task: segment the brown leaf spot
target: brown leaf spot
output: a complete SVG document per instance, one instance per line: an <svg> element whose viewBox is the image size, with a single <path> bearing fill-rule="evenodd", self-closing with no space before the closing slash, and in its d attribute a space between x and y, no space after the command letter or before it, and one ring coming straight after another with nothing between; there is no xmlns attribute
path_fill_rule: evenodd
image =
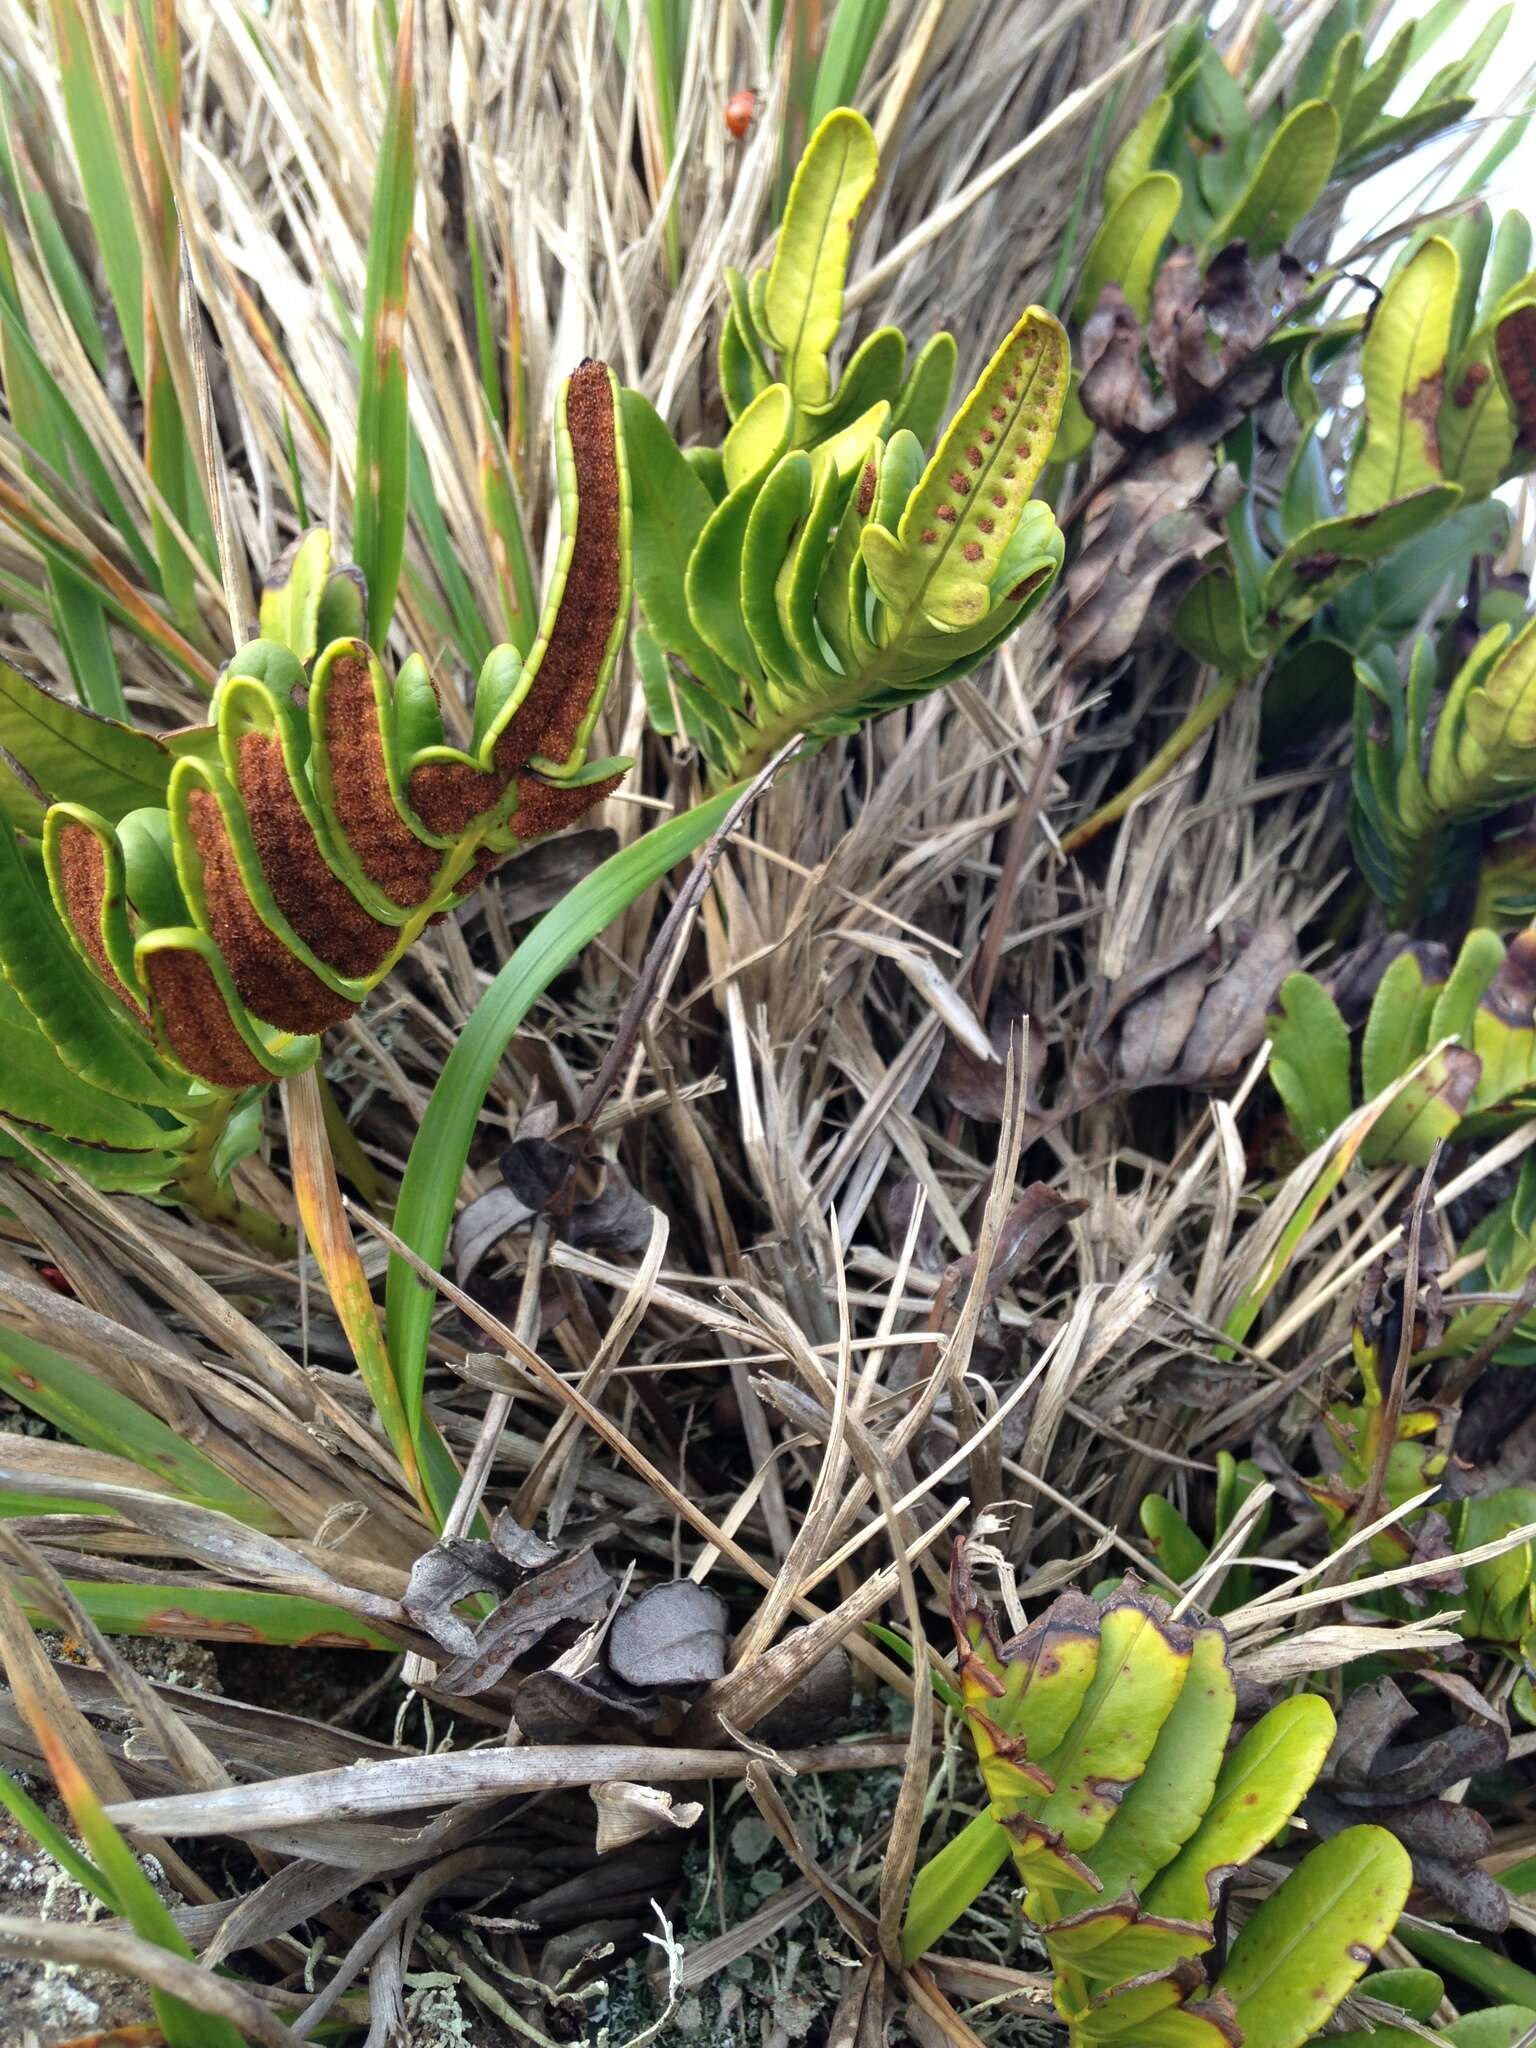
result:
<svg viewBox="0 0 1536 2048"><path fill-rule="evenodd" d="M957 517L956 508L947 504L940 504L936 509L936 517L948 524L954 524Z"/></svg>
<svg viewBox="0 0 1536 2048"><path fill-rule="evenodd" d="M606 366L590 359L582 363L569 380L566 411L576 475L578 508L574 550L558 614L536 680L496 745L495 766L506 777L538 755L563 763L573 753L582 721L590 707L619 608L623 580L619 539L620 505L612 391Z"/></svg>
<svg viewBox="0 0 1536 2048"><path fill-rule="evenodd" d="M163 1018L166 1037L175 1056L187 1070L221 1089L264 1084L270 1077L251 1052L234 1023L211 969L196 952L161 947L144 956L147 978Z"/></svg>
<svg viewBox="0 0 1536 2048"><path fill-rule="evenodd" d="M1444 396L1444 368L1440 372L1425 378L1403 399L1404 420L1416 422L1421 431L1426 459L1436 469L1440 469L1440 455L1438 435L1438 418Z"/></svg>
<svg viewBox="0 0 1536 2048"><path fill-rule="evenodd" d="M1496 344L1499 362L1518 421L1517 444L1523 447L1536 445L1536 307L1523 306L1500 321L1496 329Z"/></svg>
<svg viewBox="0 0 1536 2048"><path fill-rule="evenodd" d="M965 559L970 562L976 562L982 560L984 550L979 543L972 541L964 544L962 548L962 553Z"/></svg>
<svg viewBox="0 0 1536 2048"><path fill-rule="evenodd" d="M326 694L325 741L331 759L334 808L344 837L367 877L394 903L406 909L422 902L430 893L443 857L439 850L420 841L398 811L390 788L369 661L358 653L339 656L331 666Z"/></svg>
<svg viewBox="0 0 1536 2048"><path fill-rule="evenodd" d="M58 862L60 886L65 899L71 928L111 993L132 1010L137 1020L141 1021L141 1003L119 978L108 957L101 923L106 894L106 863L104 849L95 834L82 824L68 820L58 836Z"/></svg>
<svg viewBox="0 0 1536 2048"><path fill-rule="evenodd" d="M199 1615L189 1611L171 1608L157 1611L145 1617L143 1627L147 1633L194 1638L212 1637L222 1640L260 1643L265 1640L263 1633L251 1624L233 1619Z"/></svg>
<svg viewBox="0 0 1536 2048"><path fill-rule="evenodd" d="M394 929L370 916L328 864L290 784L279 740L254 732L242 737L239 748L239 785L264 876L284 917L315 954L343 975L362 979L375 973L395 943Z"/></svg>
<svg viewBox="0 0 1536 2048"><path fill-rule="evenodd" d="M877 475L875 463L871 460L865 463L861 476L857 504L857 515L862 520L867 518L872 506L877 483Z"/></svg>
<svg viewBox="0 0 1536 2048"><path fill-rule="evenodd" d="M924 528L920 537L923 544L927 546L933 546L937 544L938 536L936 530L932 528Z"/></svg>
<svg viewBox="0 0 1536 2048"><path fill-rule="evenodd" d="M966 458L972 468L980 469L984 459L980 448L973 444L966 449Z"/></svg>
<svg viewBox="0 0 1536 2048"><path fill-rule="evenodd" d="M250 896L216 798L206 788L192 791L187 808L189 828L202 864L204 893L211 934L244 1002L256 1016L281 1029L301 1033L317 1033L351 1014L356 1006L329 988L264 924Z"/></svg>
<svg viewBox="0 0 1536 2048"><path fill-rule="evenodd" d="M1459 409L1465 409L1471 405L1477 393L1490 379L1491 371L1488 365L1480 362L1473 362L1454 388L1451 401Z"/></svg>
<svg viewBox="0 0 1536 2048"><path fill-rule="evenodd" d="M1336 554L1325 550L1302 558L1294 564L1294 573L1298 582L1310 585L1326 579L1338 566L1340 557Z"/></svg>
<svg viewBox="0 0 1536 2048"><path fill-rule="evenodd" d="M982 533L989 534L994 531L995 523L989 515L978 515L977 526Z"/></svg>

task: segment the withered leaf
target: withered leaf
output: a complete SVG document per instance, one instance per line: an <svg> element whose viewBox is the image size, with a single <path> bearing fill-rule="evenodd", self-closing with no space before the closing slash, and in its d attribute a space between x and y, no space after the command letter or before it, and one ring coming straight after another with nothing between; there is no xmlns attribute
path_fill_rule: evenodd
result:
<svg viewBox="0 0 1536 2048"><path fill-rule="evenodd" d="M1080 350L1082 372L1079 396L1084 411L1094 423L1121 441L1149 438L1171 422L1177 408L1171 394L1155 395L1142 359L1143 336L1140 325L1121 287L1107 283L1084 329Z"/></svg>
<svg viewBox="0 0 1536 2048"><path fill-rule="evenodd" d="M637 1728L646 1726L654 1713L650 1702L601 1669L578 1679L552 1669L531 1673L518 1688L514 1708L519 1728L531 1743L577 1742L601 1722L615 1720Z"/></svg>
<svg viewBox="0 0 1536 2048"><path fill-rule="evenodd" d="M1057 631L1063 653L1078 666L1107 667L1166 627L1203 558L1222 544L1222 521L1234 497L1235 471L1218 467L1209 449L1193 441L1146 459L1133 477L1112 482L1089 502L1084 518L1082 547L1063 579L1069 604Z"/></svg>
<svg viewBox="0 0 1536 2048"><path fill-rule="evenodd" d="M531 1573L550 1565L559 1555L558 1549L515 1522L505 1511L496 1519L491 1539L446 1538L416 1560L401 1602L404 1612L445 1649L460 1657L474 1653L475 1637L468 1624L451 1611L461 1602L475 1593L510 1591Z"/></svg>
<svg viewBox="0 0 1536 2048"><path fill-rule="evenodd" d="M1046 1067L1049 1051L1047 1036L1016 1011L998 1007L988 1020L988 1036L998 1058L985 1061L953 1035L947 1035L936 1078L936 1085L954 1108L979 1121L1001 1123L1005 1110L1009 1043L1022 1033L1025 1050L1025 1106L1032 1113L1039 1113L1038 1087Z"/></svg>
<svg viewBox="0 0 1536 2048"><path fill-rule="evenodd" d="M847 1652L838 1645L817 1661L801 1678L788 1694L756 1723L754 1733L771 1748L788 1748L828 1740L846 1726L852 1707L852 1664ZM787 1632L786 1641L796 1632Z"/></svg>
<svg viewBox="0 0 1536 2048"><path fill-rule="evenodd" d="M1299 966L1299 951L1289 924L1273 920L1251 932L1227 970L1207 989L1180 1058L1180 1077L1188 1084L1228 1079L1256 1052L1266 1036L1268 1016L1283 980Z"/></svg>
<svg viewBox="0 0 1536 2048"><path fill-rule="evenodd" d="M610 1630L606 1647L610 1669L627 1684L638 1688L661 1689L706 1684L724 1673L727 1613L724 1601L709 1589L686 1580L653 1587L619 1613Z"/></svg>
<svg viewBox="0 0 1536 2048"><path fill-rule="evenodd" d="M467 1205L456 1218L451 1239L454 1275L462 1285L475 1272L486 1255L501 1238L528 1222L533 1212L508 1186L491 1187Z"/></svg>
<svg viewBox="0 0 1536 2048"><path fill-rule="evenodd" d="M1412 950L1418 958L1426 982L1443 981L1449 969L1448 951L1436 942L1411 942L1405 933L1394 932L1366 941L1346 953L1329 969L1318 976L1352 1028L1364 1022L1383 976L1394 960L1405 950Z"/></svg>
<svg viewBox="0 0 1536 2048"><path fill-rule="evenodd" d="M616 1164L599 1160L577 1160L565 1146L550 1138L521 1136L503 1151L499 1165L509 1191L531 1212L549 1213L557 1235L574 1247L590 1249L613 1256L639 1255L649 1245L652 1233L652 1209Z"/></svg>
<svg viewBox="0 0 1536 2048"><path fill-rule="evenodd" d="M1064 1197L1043 1181L1031 1182L1005 1217L987 1279L987 1299L992 1299L1032 1262L1048 1240L1088 1206L1082 1200ZM946 1268L946 1280L953 1296L968 1288L976 1269L977 1253L964 1254Z"/></svg>
<svg viewBox="0 0 1536 2048"><path fill-rule="evenodd" d="M563 900L577 883L618 849L618 835L609 828L587 827L532 844L509 860L498 872L495 883L511 919L521 922L537 917Z"/></svg>
<svg viewBox="0 0 1536 2048"><path fill-rule="evenodd" d="M598 1812L596 1848L599 1857L625 1847L653 1832L668 1827L681 1830L692 1828L705 1812L702 1803L696 1801L676 1804L671 1793L657 1787L616 1780L592 1785L590 1794Z"/></svg>
<svg viewBox="0 0 1536 2048"><path fill-rule="evenodd" d="M1411 1855L1416 1883L1485 1932L1501 1931L1509 1919L1509 1896L1478 1866L1493 1845L1492 1829L1473 1806L1439 1797L1463 1777L1500 1767L1508 1753L1508 1730L1501 1716L1465 1680L1451 1673L1452 1682L1439 1688L1448 1698L1471 1707L1475 1718L1417 1741L1396 1741L1419 1716L1395 1681L1385 1677L1352 1693L1344 1705L1325 1780L1309 1795L1302 1812L1317 1834L1331 1836L1366 1818L1396 1834Z"/></svg>
<svg viewBox="0 0 1536 2048"><path fill-rule="evenodd" d="M515 1662L533 1648L560 1622L594 1619L613 1596L614 1583L588 1547L525 1577L506 1597L475 1634L470 1649L440 1670L438 1682L444 1692L471 1697L497 1684Z"/></svg>
<svg viewBox="0 0 1536 2048"><path fill-rule="evenodd" d="M1170 1075L1178 1065L1180 1053L1193 1027L1209 980L1210 962L1201 957L1178 967L1125 1007L1121 1020L1116 1065L1126 1081L1145 1083Z"/></svg>

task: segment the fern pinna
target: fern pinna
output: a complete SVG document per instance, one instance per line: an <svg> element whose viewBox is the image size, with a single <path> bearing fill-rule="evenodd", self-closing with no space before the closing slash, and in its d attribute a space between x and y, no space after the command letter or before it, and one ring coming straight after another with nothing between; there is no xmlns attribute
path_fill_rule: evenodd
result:
<svg viewBox="0 0 1536 2048"><path fill-rule="evenodd" d="M17 746L0 765L11 829L0 834L0 991L17 1054L0 1072L0 1113L34 1128L36 1145L104 1185L152 1192L172 1182L195 1193L230 1122L231 1098L314 1062L322 1030L348 1016L429 923L460 901L511 851L575 821L614 787L626 764L585 759L623 632L629 601L629 498L616 386L606 365L589 360L564 385L555 423L564 540L536 639L525 658L511 645L495 648L480 671L468 747L449 743L437 687L419 654L391 681L365 637L366 600L355 572L334 567L325 531L306 534L262 602L261 637L242 647L218 682L211 724L156 736L98 719L10 670L0 680L0 725Z"/></svg>

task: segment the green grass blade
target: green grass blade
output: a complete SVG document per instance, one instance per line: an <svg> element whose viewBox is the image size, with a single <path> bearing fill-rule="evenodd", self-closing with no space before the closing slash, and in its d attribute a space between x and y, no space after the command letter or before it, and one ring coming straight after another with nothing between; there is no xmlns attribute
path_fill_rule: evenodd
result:
<svg viewBox="0 0 1536 2048"><path fill-rule="evenodd" d="M814 80L808 122L813 130L836 106L854 103L860 82L889 8L889 0L839 0L829 26Z"/></svg>
<svg viewBox="0 0 1536 2048"><path fill-rule="evenodd" d="M69 473L69 465L62 459L66 449L76 476L85 484L132 556L136 568L150 590L159 593L159 569L79 414L78 407L67 399L33 343L12 279L0 270L0 319L17 372L26 375L48 402L49 422L38 426L47 443L28 434L24 436L61 476Z"/></svg>
<svg viewBox="0 0 1536 2048"><path fill-rule="evenodd" d="M284 446L289 478L289 485L299 532L303 531L310 523L301 467L300 467L289 408L284 395L282 407Z"/></svg>
<svg viewBox="0 0 1536 2048"><path fill-rule="evenodd" d="M908 1962L914 1961L934 1945L981 1893L1007 1861L1012 1844L1008 1833L989 1809L977 1815L918 1871L912 1888L902 1934L902 1954Z"/></svg>
<svg viewBox="0 0 1536 2048"><path fill-rule="evenodd" d="M409 0L402 14L376 177L375 199L368 254L354 504L354 556L367 581L369 596L369 637L374 646L383 646L393 613L403 562L410 460L405 334L416 175L414 142L413 3Z"/></svg>
<svg viewBox="0 0 1536 2048"><path fill-rule="evenodd" d="M59 568L48 571L52 614L79 697L87 707L109 717L127 719L128 711L104 610L88 585L71 571Z"/></svg>
<svg viewBox="0 0 1536 2048"><path fill-rule="evenodd" d="M112 1913L118 1910L117 1899L107 1880L91 1861L79 1852L66 1834L56 1826L9 1773L0 1768L0 1804L32 1838L80 1887L93 1895Z"/></svg>
<svg viewBox="0 0 1536 2048"><path fill-rule="evenodd" d="M470 292L474 323L475 352L480 382L491 418L498 432L505 429L502 414L502 395L490 287L479 228L472 210L466 208L465 231L470 267Z"/></svg>
<svg viewBox="0 0 1536 2048"><path fill-rule="evenodd" d="M14 107L9 91L0 85L0 170L10 185L40 261L95 371L105 377L108 353L89 284L58 219L53 203L14 127Z"/></svg>
<svg viewBox="0 0 1536 2048"><path fill-rule="evenodd" d="M1498 2002L1536 2007L1536 1975L1482 1943L1413 1924L1400 1929L1400 1939L1413 1954L1442 1973L1456 1978Z"/></svg>
<svg viewBox="0 0 1536 2048"><path fill-rule="evenodd" d="M408 506L419 527L449 607L453 625L453 641L461 659L471 671L477 672L490 652L494 638L479 613L472 592L448 532L425 453L415 429L408 427ZM372 583L370 578L370 633L375 633L371 600Z"/></svg>
<svg viewBox="0 0 1536 2048"><path fill-rule="evenodd" d="M102 609L88 586L67 569L49 567L46 571L51 612L81 701L89 708L120 720L128 717L125 699ZM68 475L68 461L53 405L53 384L34 357L22 323L0 314L0 376L11 418L22 440L60 476ZM8 240L0 229L0 285L19 312L19 295ZM28 462L28 472L39 481L38 467Z"/></svg>
<svg viewBox="0 0 1536 2048"><path fill-rule="evenodd" d="M400 1645L362 1619L328 1602L302 1595L174 1582L119 1584L94 1580L67 1582L71 1592L103 1634L259 1644L282 1647L397 1650ZM51 1626L48 1615L28 1600L26 1581L19 1582L24 1609L36 1626Z"/></svg>
<svg viewBox="0 0 1536 2048"><path fill-rule="evenodd" d="M509 1040L551 983L629 904L708 839L740 792L731 788L657 827L603 863L534 926L481 999L446 1060L412 1146L396 1209L396 1231L419 1257L441 1268L462 1174L484 1100ZM388 1347L403 1398L419 1413L434 1295L403 1259L391 1257L386 1294Z"/></svg>
<svg viewBox="0 0 1536 2048"><path fill-rule="evenodd" d="M256 1528L275 1528L279 1520L266 1502L231 1478L212 1460L156 1416L82 1366L40 1342L11 1329L0 1327L0 1388L31 1412L42 1416L74 1442L129 1459L189 1500L219 1510Z"/></svg>
<svg viewBox="0 0 1536 2048"><path fill-rule="evenodd" d="M188 1961L195 1960L190 1946L130 1846L104 1812L95 1791L53 1727L42 1700L22 1683L16 1684L18 1702L42 1748L50 1770L80 1834L120 1911L142 1938ZM156 1990L150 1995L168 2048L246 2048L241 2036L228 2021L199 2011L168 1993Z"/></svg>
<svg viewBox="0 0 1536 2048"><path fill-rule="evenodd" d="M505 637L526 653L537 633L538 603L513 470L500 428L487 402L482 422L480 464L482 500L491 537L492 552L502 610L502 626Z"/></svg>
<svg viewBox="0 0 1536 2048"><path fill-rule="evenodd" d="M169 351L178 338L164 334L153 295L146 291L142 307L144 443L145 468L165 506L151 502L151 520L161 572L161 588L176 619L191 634L199 630L196 566L175 529L190 532L201 490L193 463L188 421L183 418ZM179 297L178 224L169 170L162 157L158 127L161 118L173 154L178 144L181 101L180 35L173 0L134 0L145 23L142 35L130 38L130 105L133 145L149 211L149 229L154 242L151 258L167 286L172 309Z"/></svg>

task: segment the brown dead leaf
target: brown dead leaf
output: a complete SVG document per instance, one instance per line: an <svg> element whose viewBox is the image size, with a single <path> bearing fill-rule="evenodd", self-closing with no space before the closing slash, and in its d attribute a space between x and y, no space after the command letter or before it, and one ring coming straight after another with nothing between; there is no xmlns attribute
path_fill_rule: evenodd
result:
<svg viewBox="0 0 1536 2048"><path fill-rule="evenodd" d="M614 1621L605 1646L610 1668L625 1684L644 1689L671 1689L706 1684L720 1677L725 1669L726 1606L717 1594L687 1579L654 1587L623 1609Z"/></svg>
<svg viewBox="0 0 1536 2048"><path fill-rule="evenodd" d="M1116 1063L1122 1077L1129 1082L1152 1082L1173 1072L1199 1011L1210 976L1212 947L1202 956L1173 969L1145 993L1127 1005L1122 1014Z"/></svg>
<svg viewBox="0 0 1536 2048"><path fill-rule="evenodd" d="M1238 938L1239 951L1224 973L1207 989L1180 1057L1180 1079L1195 1085L1224 1080L1236 1073L1264 1041L1275 996L1285 978L1299 966L1299 951L1290 925L1276 919Z"/></svg>
<svg viewBox="0 0 1536 2048"><path fill-rule="evenodd" d="M614 1257L636 1256L645 1251L652 1237L652 1209L616 1164L597 1157L580 1160L563 1144L541 1136L522 1136L505 1149L499 1163L506 1185L515 1201L532 1213L549 1213L557 1236L574 1247Z"/></svg>
<svg viewBox="0 0 1536 2048"><path fill-rule="evenodd" d="M552 1628L564 1621L594 1619L614 1596L614 1583L588 1546L569 1558L548 1565L526 1576L506 1597L475 1633L471 1647L439 1671L438 1688L451 1695L473 1696L497 1684L515 1662L542 1641Z"/></svg>
<svg viewBox="0 0 1536 2048"><path fill-rule="evenodd" d="M1132 478L1113 480L1092 498L1084 514L1082 547L1064 577L1068 605L1057 632L1064 657L1080 666L1107 667L1166 626L1204 558L1223 543L1222 521L1236 494L1237 476L1228 466L1219 469L1209 449L1192 440L1147 460Z"/></svg>

